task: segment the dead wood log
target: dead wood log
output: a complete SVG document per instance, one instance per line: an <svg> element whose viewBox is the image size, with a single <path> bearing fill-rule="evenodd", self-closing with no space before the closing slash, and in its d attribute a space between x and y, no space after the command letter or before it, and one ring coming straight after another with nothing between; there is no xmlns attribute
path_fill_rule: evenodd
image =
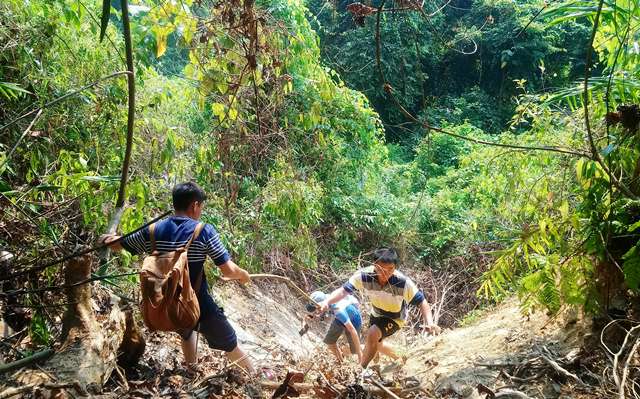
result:
<svg viewBox="0 0 640 399"><path fill-rule="evenodd" d="M92 291L91 284L73 285L90 277L91 267L91 257L87 255L70 260L65 270L65 281L67 302L71 304L63 316L63 344L54 356L44 364L41 371L19 372L14 376L16 381L23 385L36 384L40 386L53 383L63 384L71 382L82 390L100 391L116 366L117 351L122 341L125 328L125 316L117 304L117 299L112 300L112 308L109 314L97 320L93 310Z"/></svg>

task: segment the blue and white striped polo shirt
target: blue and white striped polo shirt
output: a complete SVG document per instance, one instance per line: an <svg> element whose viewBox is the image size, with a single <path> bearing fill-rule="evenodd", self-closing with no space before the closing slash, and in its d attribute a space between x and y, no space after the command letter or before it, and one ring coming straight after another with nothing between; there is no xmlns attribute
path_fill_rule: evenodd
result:
<svg viewBox="0 0 640 399"><path fill-rule="evenodd" d="M396 269L390 278L387 283L383 286L378 282L374 265L356 271L343 287L347 292L352 293L357 290L361 292L364 296L369 298L373 308L372 316L377 317L387 317L392 319L401 326L405 323L408 313L407 304L416 305L421 304L425 297L412 280Z"/></svg>
<svg viewBox="0 0 640 399"><path fill-rule="evenodd" d="M188 254L189 271L191 283L195 285L197 279L202 272L206 256L209 256L218 267L230 260L230 256L223 244L215 228L209 224L205 224L198 237L189 247ZM154 233L156 248L159 252L169 252L184 247L193 234L195 229L199 222L191 218L179 216L172 216L156 223ZM121 244L124 249L134 254L150 253L152 249L148 227L122 240ZM199 300L202 316L206 315L215 308L213 300L208 293L208 284L204 278L201 287L194 287Z"/></svg>

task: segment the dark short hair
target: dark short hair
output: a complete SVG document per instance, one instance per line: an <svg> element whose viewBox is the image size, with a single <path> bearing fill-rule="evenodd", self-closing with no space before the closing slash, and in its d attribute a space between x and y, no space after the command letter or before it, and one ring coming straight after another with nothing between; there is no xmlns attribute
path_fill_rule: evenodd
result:
<svg viewBox="0 0 640 399"><path fill-rule="evenodd" d="M203 189L193 182L186 182L178 184L173 188L172 193L173 206L176 211L186 211L192 203L197 201L203 203L206 199L206 194Z"/></svg>
<svg viewBox="0 0 640 399"><path fill-rule="evenodd" d="M396 265L398 264L399 260L398 254L394 248L381 248L374 251L373 256L374 262L389 263Z"/></svg>

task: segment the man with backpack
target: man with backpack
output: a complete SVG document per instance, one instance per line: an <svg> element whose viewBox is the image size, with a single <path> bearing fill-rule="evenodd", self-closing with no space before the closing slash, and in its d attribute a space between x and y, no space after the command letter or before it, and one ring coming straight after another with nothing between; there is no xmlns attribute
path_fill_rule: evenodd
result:
<svg viewBox="0 0 640 399"><path fill-rule="evenodd" d="M372 305L372 312L370 316L370 326L366 334L364 351L361 361L361 365L364 370L379 351L388 352L388 348L384 346L383 340L396 332L405 324L408 314L407 308L409 304L419 306L422 314L424 330L436 334L440 331L439 327L434 323L430 306L422 293L412 280L396 269L399 259L395 250L391 248L384 248L374 251L374 265L358 270L342 287L335 290L323 301L319 305L320 312L324 312L333 304L358 291L370 300Z"/></svg>
<svg viewBox="0 0 640 399"><path fill-rule="evenodd" d="M362 350L360 344L360 334L362 322L361 315L358 306L358 301L353 295L348 295L347 297L329 306L329 311L334 317L328 329L323 342L327 345L340 364L343 359L342 353L337 344L338 338L344 333L348 343L352 355L357 355L359 362L362 357ZM313 318L317 309L317 305L326 299L327 295L321 291L314 291L310 296L314 303L306 303L306 309L308 313L308 318Z"/></svg>
<svg viewBox="0 0 640 399"><path fill-rule="evenodd" d="M124 249L133 254L151 253L146 259L141 274L143 303L141 307L145 323L153 329L176 331L182 337L182 348L186 364L193 367L197 360L197 339L196 328L202 334L211 348L224 351L230 360L253 375L254 369L247 356L238 345L235 332L226 317L222 308L217 305L209 293L204 271L205 259L208 255L226 278L238 280L242 284L247 284L250 280L248 272L238 266L232 261L217 232L212 225L199 222L206 197L205 192L196 184L191 181L174 186L172 196L175 215L162 220L118 242L109 244L120 237L111 234L102 238L111 249L118 251ZM155 287L157 296L167 295L168 290L179 300L168 305L169 309L164 309L165 314L164 321L152 313L158 306L147 306L145 295L153 297ZM185 254L188 262L188 274L175 270L176 258ZM172 329L172 325L180 324L181 319L188 318L193 315L197 316L193 320L195 325L191 328ZM184 292L185 287L194 291L197 302L194 307L199 307L199 314L190 309L189 294ZM145 282L149 283L151 294L145 293ZM163 268L163 262L171 265L158 272L153 272ZM172 259L166 259L168 254Z"/></svg>

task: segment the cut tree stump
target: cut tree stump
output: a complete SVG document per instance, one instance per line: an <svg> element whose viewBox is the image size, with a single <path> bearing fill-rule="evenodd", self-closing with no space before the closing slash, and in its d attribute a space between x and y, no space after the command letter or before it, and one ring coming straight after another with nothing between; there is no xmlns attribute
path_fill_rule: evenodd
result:
<svg viewBox="0 0 640 399"><path fill-rule="evenodd" d="M109 313L97 320L92 299L92 289L90 284L72 285L90 278L92 258L86 255L69 261L65 269L65 285L70 287L65 290L67 302L71 304L63 316L63 343L50 360L45 363L40 370L23 370L16 372L13 376L16 382L22 385L34 384L46 388L47 384L73 384L75 390L95 393L99 393L116 366L117 352L123 340L126 322L125 315L119 308L117 298L112 297L112 307Z"/></svg>

